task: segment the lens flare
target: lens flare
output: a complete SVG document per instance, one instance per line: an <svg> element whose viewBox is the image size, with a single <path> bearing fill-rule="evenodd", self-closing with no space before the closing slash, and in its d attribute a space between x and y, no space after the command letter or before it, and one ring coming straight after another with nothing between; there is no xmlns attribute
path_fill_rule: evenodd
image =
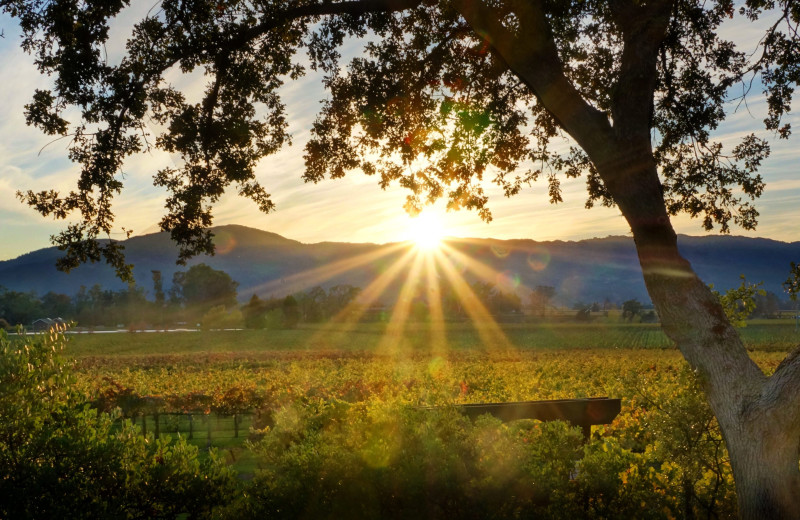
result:
<svg viewBox="0 0 800 520"><path fill-rule="evenodd" d="M547 268L551 260L551 256L548 250L543 247L538 247L529 253L527 260L530 267L535 271L541 271Z"/></svg>
<svg viewBox="0 0 800 520"><path fill-rule="evenodd" d="M237 247L237 242L234 236L230 232L224 231L217 231L214 236L213 240L215 248L215 252L220 255L225 255L230 253Z"/></svg>
<svg viewBox="0 0 800 520"><path fill-rule="evenodd" d="M509 248L496 244L491 246L491 249L494 255L498 258L503 259L509 256L510 252Z"/></svg>

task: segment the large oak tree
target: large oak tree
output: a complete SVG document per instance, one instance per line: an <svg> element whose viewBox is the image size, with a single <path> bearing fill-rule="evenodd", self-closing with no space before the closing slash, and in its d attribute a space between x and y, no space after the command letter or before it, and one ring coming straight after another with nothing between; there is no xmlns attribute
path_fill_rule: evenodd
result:
<svg viewBox="0 0 800 520"><path fill-rule="evenodd" d="M28 121L50 134L71 135L70 158L82 166L77 188L72 193L30 192L20 196L44 215L81 217L55 239L65 252L62 268L105 257L125 276L130 274L117 243L94 241L110 231L114 218L110 202L122 187L120 168L126 157L155 146L181 157L183 163L157 171L155 184L168 188L167 213L160 224L182 245L182 258L210 250L211 206L230 185L269 212L274 204L253 173L260 160L280 149L289 139L280 88L304 73L300 51L308 53L311 68L323 70L329 93L306 145L304 179L314 182L358 170L378 178L381 186L396 182L410 190L409 211L443 196L451 208L470 208L491 219L482 182L495 181L511 196L535 179L546 178L551 200L560 201L559 178L584 176L588 189L588 203L618 207L632 230L646 284L666 331L700 376L727 443L743 518L798 518L796 499L800 494L800 351L792 352L769 378L754 364L715 297L680 254L669 216L684 212L700 219L704 228L755 227L757 214L751 203L765 186L757 170L770 148L752 134L728 151L711 139L735 85L768 97L767 128L786 138L791 131L782 121L798 78L800 5L794 0L748 0L739 8L727 0L329 0L163 0L136 26L122 61L107 64L103 50L110 22L128 2L92 0L1 0L4 10L18 17L24 32L23 46L35 56L40 70L54 77L53 89L36 91L27 110ZM766 21L764 37L753 55L720 37L720 24L731 17ZM163 79L172 70L204 70L209 80L202 101L192 102ZM339 62L342 42L361 37L365 51L345 64ZM165 130L152 136L143 122L149 117Z"/></svg>

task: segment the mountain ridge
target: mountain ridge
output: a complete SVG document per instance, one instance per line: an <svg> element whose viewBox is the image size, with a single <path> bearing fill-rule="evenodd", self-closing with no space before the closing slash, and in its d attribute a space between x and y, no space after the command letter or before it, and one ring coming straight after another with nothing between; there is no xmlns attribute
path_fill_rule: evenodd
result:
<svg viewBox="0 0 800 520"><path fill-rule="evenodd" d="M217 255L195 257L185 266L176 266L178 250L166 232L141 235L123 241L127 260L133 264L136 281L152 297L150 270L160 270L168 289L174 272L202 262L226 272L239 283L239 298L246 301L252 293L263 297L283 295L306 290L316 285L327 286L347 284L365 288L402 257L407 249L398 243L383 244L327 241L315 243L304 243L267 231L240 225L227 225L212 228ZM550 285L556 288L556 303L568 305L578 301L622 301L633 298L648 302L632 238L621 235L569 241L558 240L455 238L445 239L450 252L443 252L470 283L479 280L497 284L505 290L515 290L521 295L539 285ZM764 288L780 295L782 283L788 274L789 262L800 260L800 242L785 242L772 239L729 236L698 236L679 235L680 250L703 280L721 290L740 285L739 275L744 274L750 282L764 281ZM126 286L114 276L114 270L104 264L85 264L68 273L57 272L53 264L61 253L55 246L29 252L10 260L0 261L0 286L23 292L34 291L40 295L50 291L72 295L82 286L90 287L96 283L108 289L119 289ZM387 286L384 298L388 302L396 298L411 267L406 265ZM480 262L490 269L471 269L472 261Z"/></svg>

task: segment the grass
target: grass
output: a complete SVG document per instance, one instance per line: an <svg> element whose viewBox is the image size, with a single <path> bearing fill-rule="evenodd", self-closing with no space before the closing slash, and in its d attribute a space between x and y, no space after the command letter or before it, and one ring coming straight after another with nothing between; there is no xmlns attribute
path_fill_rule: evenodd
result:
<svg viewBox="0 0 800 520"><path fill-rule="evenodd" d="M469 323L449 323L442 325L411 323L399 332L390 331L386 324L330 325L303 325L293 330L256 330L150 333L91 334L73 335L67 353L77 357L224 354L273 353L372 352L380 349L387 337L391 337L398 348L418 353L452 351L484 351L494 346L486 344L497 340L497 333L487 339L486 333ZM674 346L657 324L594 323L545 323L501 324L498 331L508 340L508 346L520 350L636 348L670 349ZM789 350L800 343L800 337L791 320L757 321L739 331L746 347L755 350Z"/></svg>

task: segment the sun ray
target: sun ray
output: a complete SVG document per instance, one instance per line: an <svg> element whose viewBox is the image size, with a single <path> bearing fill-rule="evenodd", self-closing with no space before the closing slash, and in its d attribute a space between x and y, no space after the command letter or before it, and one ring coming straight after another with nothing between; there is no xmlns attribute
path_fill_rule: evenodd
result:
<svg viewBox="0 0 800 520"><path fill-rule="evenodd" d="M377 301L380 296L385 292L388 287L399 275L403 268L407 266L412 260L413 252L409 250L365 288L358 297L338 313L330 319L330 323L336 323L340 324L345 323L353 325L362 317L369 305Z"/></svg>
<svg viewBox="0 0 800 520"><path fill-rule="evenodd" d="M450 260L438 251L436 257L446 276L467 313L481 340L489 351L508 351L515 349L494 319L463 278L457 271Z"/></svg>
<svg viewBox="0 0 800 520"><path fill-rule="evenodd" d="M388 323L383 337L379 343L376 351L381 354L388 354L395 357L400 353L400 349L403 339L405 328L411 312L414 294L420 279L420 274L422 263L422 255L416 255L399 294Z"/></svg>
<svg viewBox="0 0 800 520"><path fill-rule="evenodd" d="M434 259L434 255L425 255L425 263L427 287L427 291L426 295L428 303L430 315L430 324L431 350L435 356L443 356L446 352L447 348L446 327L442 302L442 292L441 287L437 273Z"/></svg>
<svg viewBox="0 0 800 520"><path fill-rule="evenodd" d="M377 250L342 259L335 262L297 273L263 284L241 290L240 293L254 292L264 295L276 292L292 294L327 281L344 272L358 268L402 250L407 245L400 243L384 246Z"/></svg>
<svg viewBox="0 0 800 520"><path fill-rule="evenodd" d="M308 344L317 344L321 338L332 333L347 334L353 330L370 305L378 300L388 287L399 275L403 268L407 266L412 259L413 251L409 250L368 285L357 298L349 303L318 330L309 340Z"/></svg>
<svg viewBox="0 0 800 520"><path fill-rule="evenodd" d="M481 262L458 250L445 242L443 242L441 248L443 253L453 257L456 261L465 266L472 273L483 281L495 284L504 273L498 271L482 262ZM532 290L520 281L515 287L523 288L526 293Z"/></svg>

